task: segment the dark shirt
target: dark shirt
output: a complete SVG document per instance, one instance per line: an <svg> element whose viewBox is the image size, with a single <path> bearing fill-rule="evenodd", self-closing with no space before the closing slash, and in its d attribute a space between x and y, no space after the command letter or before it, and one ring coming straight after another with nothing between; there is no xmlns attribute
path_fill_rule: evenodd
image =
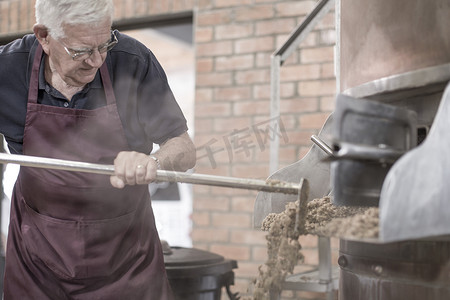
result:
<svg viewBox="0 0 450 300"><path fill-rule="evenodd" d="M106 59L117 103L118 110L128 143L132 150L146 153L150 153L154 144L160 144L187 131L186 121L171 91L164 71L152 52L137 40L115 31L119 42L108 54ZM0 48L0 131L4 136L12 153L22 154L23 137L30 76L34 53L38 43L34 35L27 35L22 38ZM44 57L40 66L38 104L89 110L106 105L106 99L99 71L95 79L69 101L64 96L45 81L44 72Z"/></svg>

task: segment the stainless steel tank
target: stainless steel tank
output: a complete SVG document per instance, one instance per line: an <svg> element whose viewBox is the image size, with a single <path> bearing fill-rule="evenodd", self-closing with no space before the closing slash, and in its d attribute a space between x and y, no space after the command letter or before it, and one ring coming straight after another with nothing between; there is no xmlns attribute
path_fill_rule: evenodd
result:
<svg viewBox="0 0 450 300"><path fill-rule="evenodd" d="M418 116L418 136L423 139L432 123L445 86L450 79L450 0L340 0L339 45L339 85L342 92L353 97L375 100L396 105L414 110ZM450 241L411 241L387 244L375 244L345 241L341 240L339 264L341 268L339 300L437 300L450 299L449 279L450 269ZM340 174L344 176L352 174Z"/></svg>

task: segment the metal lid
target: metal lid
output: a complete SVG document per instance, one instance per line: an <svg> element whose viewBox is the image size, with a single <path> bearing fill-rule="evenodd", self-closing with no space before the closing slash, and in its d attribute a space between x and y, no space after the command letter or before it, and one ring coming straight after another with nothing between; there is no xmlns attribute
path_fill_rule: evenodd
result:
<svg viewBox="0 0 450 300"><path fill-rule="evenodd" d="M166 267L186 266L205 265L218 263L224 261L224 257L217 254L197 249L191 248L171 247L172 253L164 255L164 259Z"/></svg>
<svg viewBox="0 0 450 300"><path fill-rule="evenodd" d="M234 260L229 260L217 254L193 248L171 247L171 253L164 254L165 267L169 278L187 277L208 275L221 275L232 271L232 269L237 268L237 262Z"/></svg>

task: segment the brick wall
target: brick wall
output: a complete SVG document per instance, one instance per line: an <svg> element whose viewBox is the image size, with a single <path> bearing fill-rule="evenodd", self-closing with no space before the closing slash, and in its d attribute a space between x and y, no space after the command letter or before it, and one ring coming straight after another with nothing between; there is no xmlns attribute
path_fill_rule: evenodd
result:
<svg viewBox="0 0 450 300"><path fill-rule="evenodd" d="M190 11L194 9L196 0L162 0L158 1L140 0L114 0L115 8L115 21L143 17L163 15L168 15L181 12ZM35 0L0 0L0 36L13 35L30 32L32 27L35 22L34 11Z"/></svg>
<svg viewBox="0 0 450 300"><path fill-rule="evenodd" d="M270 134L260 136L264 129L270 131L267 123L270 119L270 56L286 39L289 34L313 8L316 0L214 0L160 0L156 1L134 0L116 0L116 20L153 15L161 15L194 10L196 59L195 142L198 149L198 161L195 172L236 177L266 179L269 175L269 150ZM279 125L283 125L280 153L280 168L298 161L306 154L311 145L310 136L317 133L334 107L335 80L333 69L333 49L335 42L334 14L330 12L285 63L281 72L281 117ZM257 275L258 268L266 259L265 233L252 228L252 215L256 192L203 186L194 186L193 229L192 236L194 247L214 252L238 261L239 268L235 270L236 284L232 289L243 295L249 294L248 286ZM0 2L0 35L29 31L34 22L33 0L4 1ZM300 239L306 259L304 264L296 269L303 270L318 263L317 237L307 236ZM324 299L322 294L284 292L284 298L309 299ZM336 261L336 241L333 241L334 253L333 257Z"/></svg>
<svg viewBox="0 0 450 300"><path fill-rule="evenodd" d="M195 29L197 62L195 137L199 158L195 172L237 177L266 179L269 175L269 147L270 137L266 137L266 142L263 146L255 133L254 128L265 129L270 118L270 56L286 39L289 34L313 8L316 1L230 0L200 1L197 8ZM285 134L281 140L280 157L280 168L293 163L302 158L311 147L310 136L316 134L333 108L335 87L333 52L335 41L334 13L330 13L324 19L286 62L281 71L281 119ZM239 267L236 271L236 290L245 295L251 280L257 276L258 268L266 259L265 233L252 228L252 215L256 192L221 188L196 186L193 217L194 229L192 236L195 246L238 260ZM308 236L301 239L306 259L303 269L318 262L316 237ZM285 298L321 299L323 295L312 293L300 293L284 292Z"/></svg>
<svg viewBox="0 0 450 300"><path fill-rule="evenodd" d="M18 0L8 1L2 0L4 1L0 1L0 34L3 35L18 33L22 33L29 32L31 28L35 22L34 13L34 1L30 0Z"/></svg>

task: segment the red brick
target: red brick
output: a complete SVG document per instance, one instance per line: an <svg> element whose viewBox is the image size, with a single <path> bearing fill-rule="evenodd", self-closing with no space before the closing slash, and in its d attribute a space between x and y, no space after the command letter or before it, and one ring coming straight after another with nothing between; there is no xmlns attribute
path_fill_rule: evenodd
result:
<svg viewBox="0 0 450 300"><path fill-rule="evenodd" d="M222 7L223 7L242 6L252 4L253 0L216 0L215 2L215 6L219 8Z"/></svg>
<svg viewBox="0 0 450 300"><path fill-rule="evenodd" d="M244 189L230 188L214 188L211 193L214 197L215 195L220 196L228 196L233 197L240 196L249 195L249 197L256 197L257 192L255 191L248 191ZM231 173L226 176L233 177L240 177L238 176L233 176Z"/></svg>
<svg viewBox="0 0 450 300"><path fill-rule="evenodd" d="M298 160L296 151L296 147L292 146L287 146L283 147L280 147L279 152L279 161L283 163L285 163L289 165L296 162Z"/></svg>
<svg viewBox="0 0 450 300"><path fill-rule="evenodd" d="M286 66L281 68L280 73L280 78L282 82L289 81L296 81L303 80L316 79L320 78L321 72L321 65L317 64L308 64L306 65L300 65Z"/></svg>
<svg viewBox="0 0 450 300"><path fill-rule="evenodd" d="M10 17L9 29L12 33L13 32L19 31L19 1L10 1L9 10L9 19Z"/></svg>
<svg viewBox="0 0 450 300"><path fill-rule="evenodd" d="M149 9L149 5L148 1L140 0L135 0L134 3L134 16L145 16L149 14L148 9Z"/></svg>
<svg viewBox="0 0 450 300"><path fill-rule="evenodd" d="M236 230L231 232L231 236L230 241L231 243L247 245L265 245L266 241L265 237L267 233L260 230Z"/></svg>
<svg viewBox="0 0 450 300"><path fill-rule="evenodd" d="M236 84L248 84L263 83L270 82L270 70L264 69L263 70L259 69L254 69L252 70L244 71L240 71L236 72L235 78Z"/></svg>
<svg viewBox="0 0 450 300"><path fill-rule="evenodd" d="M124 17L124 13L125 9L123 9L124 3L122 0L113 0L114 2L114 19L117 20L121 19Z"/></svg>
<svg viewBox="0 0 450 300"><path fill-rule="evenodd" d="M232 74L228 72L224 73L205 73L197 74L197 78L196 82L197 86L201 87L214 86L227 86L232 84Z"/></svg>
<svg viewBox="0 0 450 300"><path fill-rule="evenodd" d="M280 82L280 97L283 98L288 98L294 96L296 91L296 85L293 83Z"/></svg>
<svg viewBox="0 0 450 300"><path fill-rule="evenodd" d="M198 133L202 133L204 134L209 133L211 134L213 130L213 124L214 120L210 119L204 119L196 118L195 121L195 132Z"/></svg>
<svg viewBox="0 0 450 300"><path fill-rule="evenodd" d="M125 0L125 4L123 8L124 9L123 16L123 17L127 18L131 18L135 16L135 14L134 1L127 0L126 2ZM150 10L153 12L156 10L153 8Z"/></svg>
<svg viewBox="0 0 450 300"><path fill-rule="evenodd" d="M201 158L202 164L198 163L198 168L196 165L196 169L197 173L213 175L218 176L230 176L229 171L220 164L217 163L217 166L213 166L210 161L206 158ZM215 195L222 196L227 196L227 192L230 188L211 187L208 194L210 198L215 198ZM221 189L218 192L217 189Z"/></svg>
<svg viewBox="0 0 450 300"><path fill-rule="evenodd" d="M315 28L316 30L331 29L329 28L334 29L335 27L335 15L333 11L332 11L323 17L323 18L316 26Z"/></svg>
<svg viewBox="0 0 450 300"><path fill-rule="evenodd" d="M270 94L271 89L270 84L267 84L263 85L255 85L253 88L253 98L257 100L270 99L271 95Z"/></svg>
<svg viewBox="0 0 450 300"><path fill-rule="evenodd" d="M297 113L312 112L317 111L319 107L319 103L317 98L301 98L297 99L294 99L284 100L280 102L280 112L283 113Z"/></svg>
<svg viewBox="0 0 450 300"><path fill-rule="evenodd" d="M197 2L194 0L174 0L172 4L172 10L176 12L177 11L184 11L193 10L194 6L195 8L195 3L193 2Z"/></svg>
<svg viewBox="0 0 450 300"><path fill-rule="evenodd" d="M215 37L217 40L236 39L248 37L252 35L253 33L253 25L251 24L228 24L226 25L219 25L215 27Z"/></svg>
<svg viewBox="0 0 450 300"><path fill-rule="evenodd" d="M338 266L338 260L340 255L339 250L335 249L332 248L331 253L331 259L332 265L337 266Z"/></svg>
<svg viewBox="0 0 450 300"><path fill-rule="evenodd" d="M207 9L209 9L213 7L213 2L209 0L197 0L197 9L198 7L199 11L203 11Z"/></svg>
<svg viewBox="0 0 450 300"><path fill-rule="evenodd" d="M243 246L225 245L221 244L213 244L211 247L211 252L221 255L228 259L243 260L248 260L250 256L250 252L248 248L249 247Z"/></svg>
<svg viewBox="0 0 450 300"><path fill-rule="evenodd" d="M290 131L287 133L289 138L290 143L298 145L311 145L311 136L316 133L316 130L311 130L305 129L302 125L301 130ZM313 129L317 128L318 127L313 127Z"/></svg>
<svg viewBox="0 0 450 300"><path fill-rule="evenodd" d="M234 103L233 112L234 115L239 116L262 115L267 115L267 117L270 113L270 109L269 104L265 101L239 101L241 102Z"/></svg>
<svg viewBox="0 0 450 300"><path fill-rule="evenodd" d="M261 51L274 50L274 41L273 37L259 37L255 38L251 38L239 40L235 42L235 47L234 45L235 52L239 54L246 53L253 53Z"/></svg>
<svg viewBox="0 0 450 300"><path fill-rule="evenodd" d="M272 20L262 21L256 23L256 35L260 36L264 35L279 34L288 34L292 32L295 28L296 27L296 23L294 19L270 19Z"/></svg>
<svg viewBox="0 0 450 300"><path fill-rule="evenodd" d="M198 57L202 57L225 55L231 55L233 50L233 46L231 41L218 41L216 42L205 43L197 44L196 47L197 51L197 55Z"/></svg>
<svg viewBox="0 0 450 300"><path fill-rule="evenodd" d="M251 54L247 55L236 55L228 57L217 57L215 60L215 69L216 71L220 71L239 70L252 68L254 65L254 56Z"/></svg>
<svg viewBox="0 0 450 300"><path fill-rule="evenodd" d="M192 231L191 236L192 240L196 242L228 242L229 240L229 234L228 230L224 229L206 228L197 227Z"/></svg>
<svg viewBox="0 0 450 300"><path fill-rule="evenodd" d="M201 163L206 167L214 168L205 172L212 175L229 176L228 168L232 161L233 157L229 152L227 146L224 142L220 136L214 135L215 140L217 136L217 140L214 146L215 147L210 149L215 153L206 156L205 150L197 150L198 154L198 160L202 159Z"/></svg>
<svg viewBox="0 0 450 300"><path fill-rule="evenodd" d="M228 87L224 88L218 88L215 94L215 99L219 101L238 101L247 100L251 98L251 88L249 87Z"/></svg>
<svg viewBox="0 0 450 300"><path fill-rule="evenodd" d="M320 110L323 111L327 112L327 111L331 112L332 111L335 109L335 97L331 96L329 97L322 97L320 100Z"/></svg>
<svg viewBox="0 0 450 300"><path fill-rule="evenodd" d="M250 154L246 153L242 150L238 150L234 149L229 146L227 146L227 150L223 152L224 155L215 157L216 159L217 164L220 165L224 167L229 167L234 164L242 163L246 163L250 160L251 160L253 149L250 149Z"/></svg>
<svg viewBox="0 0 450 300"><path fill-rule="evenodd" d="M314 235L308 235L304 236L301 236L299 239L300 244L302 245L302 249L316 248L318 244L318 237Z"/></svg>
<svg viewBox="0 0 450 300"><path fill-rule="evenodd" d="M228 197L214 197L214 198L207 196L197 196L193 204L193 206L196 210L205 212L214 211L224 211L224 212L229 210L229 205L230 201Z"/></svg>
<svg viewBox="0 0 450 300"><path fill-rule="evenodd" d="M10 19L9 12L9 7L10 3L8 2L0 1L0 32L3 33L8 33L9 31L9 17Z"/></svg>
<svg viewBox="0 0 450 300"><path fill-rule="evenodd" d="M319 44L322 45L334 45L336 42L336 33L334 29L329 29L327 30L321 30L319 34Z"/></svg>
<svg viewBox="0 0 450 300"><path fill-rule="evenodd" d="M268 258L267 250L267 246L256 246L252 247L252 257L254 261L265 262Z"/></svg>
<svg viewBox="0 0 450 300"><path fill-rule="evenodd" d="M242 7L243 8L237 7L235 10L235 20L238 21L248 21L264 19L272 18L274 15L274 10L272 5L258 5L260 6Z"/></svg>
<svg viewBox="0 0 450 300"><path fill-rule="evenodd" d="M302 49L301 52L301 59L302 63L313 63L331 61L331 63L334 59L334 47L321 47L319 48L312 48Z"/></svg>
<svg viewBox="0 0 450 300"><path fill-rule="evenodd" d="M231 112L231 105L228 103L206 103L199 106L197 106L196 113L197 117L203 117L207 116L209 117L218 116L222 117L225 116L229 116Z"/></svg>
<svg viewBox="0 0 450 300"><path fill-rule="evenodd" d="M285 67L299 64L299 51L293 51L290 56L286 58L286 59L283 64L281 68L282 70ZM279 48L281 47L276 47Z"/></svg>
<svg viewBox="0 0 450 300"><path fill-rule="evenodd" d="M271 52L257 52L256 55L256 67L270 67L271 63L271 55L273 51ZM269 51L274 49L268 49Z"/></svg>
<svg viewBox="0 0 450 300"><path fill-rule="evenodd" d="M312 248L308 248L310 249L302 249L301 252L304 256L304 264L309 265L318 265L319 260L318 253L318 249Z"/></svg>
<svg viewBox="0 0 450 300"><path fill-rule="evenodd" d="M265 180L268 176L269 178L268 169L269 169L267 165L265 165L259 166L255 164L250 166L246 166L242 164L233 167L233 176L239 177L242 178L251 178Z"/></svg>
<svg viewBox="0 0 450 300"><path fill-rule="evenodd" d="M197 27L195 31L195 42L198 43L211 42L213 39L213 28L211 27Z"/></svg>
<svg viewBox="0 0 450 300"><path fill-rule="evenodd" d="M169 1L150 1L149 3L150 7L149 8L150 13L155 15L163 13L168 13L169 11ZM128 6L130 5L125 5ZM132 17L131 15L130 17Z"/></svg>
<svg viewBox="0 0 450 300"><path fill-rule="evenodd" d="M209 73L213 71L214 63L212 58L203 58L201 59L197 59L196 64L196 69L197 73Z"/></svg>
<svg viewBox="0 0 450 300"><path fill-rule="evenodd" d="M339 249L340 245L340 239L336 238L330 238L331 246L332 249Z"/></svg>
<svg viewBox="0 0 450 300"><path fill-rule="evenodd" d="M195 92L195 99L196 103L205 102L211 102L213 98L213 92L212 88L197 88Z"/></svg>
<svg viewBox="0 0 450 300"><path fill-rule="evenodd" d="M336 84L335 80L316 80L312 81L308 81L300 82L298 86L299 94L301 96L334 96L336 88Z"/></svg>
<svg viewBox="0 0 450 300"><path fill-rule="evenodd" d="M205 11L207 12L202 11L197 14L197 26L213 25L222 24L226 24L230 22L231 20L231 12L227 10L222 10L220 11Z"/></svg>
<svg viewBox="0 0 450 300"><path fill-rule="evenodd" d="M222 135L227 135L231 133L232 131L237 130L242 130L250 127L251 125L251 121L249 118L245 117L234 117L232 118L214 118L213 122L213 130L218 133L222 133Z"/></svg>
<svg viewBox="0 0 450 300"><path fill-rule="evenodd" d="M196 168L197 172L202 173L206 173L212 175L229 176L228 168L230 163L230 159L224 144L220 142L220 136L218 140L209 136L210 139L209 142L202 144L196 144L198 148L197 149L197 161ZM209 153L203 148L212 142L219 144L214 144L214 148L210 148L213 153Z"/></svg>
<svg viewBox="0 0 450 300"><path fill-rule="evenodd" d="M325 79L334 78L335 78L335 66L334 62L330 63L325 63L321 65L321 77Z"/></svg>
<svg viewBox="0 0 450 300"><path fill-rule="evenodd" d="M281 118L283 125L284 129L287 130L293 130L293 129L297 130L297 116L295 115L282 115Z"/></svg>
<svg viewBox="0 0 450 300"><path fill-rule="evenodd" d="M19 30L22 31L30 31L32 26L29 16L33 10L31 6L28 1L23 1L23 0L18 2L19 4Z"/></svg>
<svg viewBox="0 0 450 300"><path fill-rule="evenodd" d="M196 196L197 197L201 195L202 196L208 195L210 194L211 186L201 185L193 185L193 191ZM194 204L193 206L195 207L196 200L195 202L194 200ZM196 169L197 171L197 166Z"/></svg>
<svg viewBox="0 0 450 300"><path fill-rule="evenodd" d="M244 197L233 197L231 200L231 210L237 212L246 212L253 213L255 200L254 198Z"/></svg>
<svg viewBox="0 0 450 300"><path fill-rule="evenodd" d="M238 262L238 269L234 270L234 272L237 278L244 277L248 278L248 277L252 278L256 278L258 275L258 269L261 265L260 263L246 262Z"/></svg>
<svg viewBox="0 0 450 300"><path fill-rule="evenodd" d="M233 165L246 164L253 161L254 153L257 148L257 142L256 138L252 135L248 134L249 130L245 130L241 137L242 141L237 142L240 143L245 144L245 146L241 145L233 146L232 152L232 156L230 161ZM256 167L256 166L252 164L252 167Z"/></svg>
<svg viewBox="0 0 450 300"><path fill-rule="evenodd" d="M316 4L316 1L312 0L308 0L310 1L293 1L281 3L276 5L277 17L293 16L297 17L298 16L307 15L312 11Z"/></svg>
<svg viewBox="0 0 450 300"><path fill-rule="evenodd" d="M251 218L249 214L238 213L232 212L234 213L213 213L212 216L212 222L213 226L217 226L219 228L247 228L250 226L251 222Z"/></svg>
<svg viewBox="0 0 450 300"><path fill-rule="evenodd" d="M321 128L328 117L330 113L313 113L309 114L305 114L299 117L300 125L305 129L314 129Z"/></svg>

